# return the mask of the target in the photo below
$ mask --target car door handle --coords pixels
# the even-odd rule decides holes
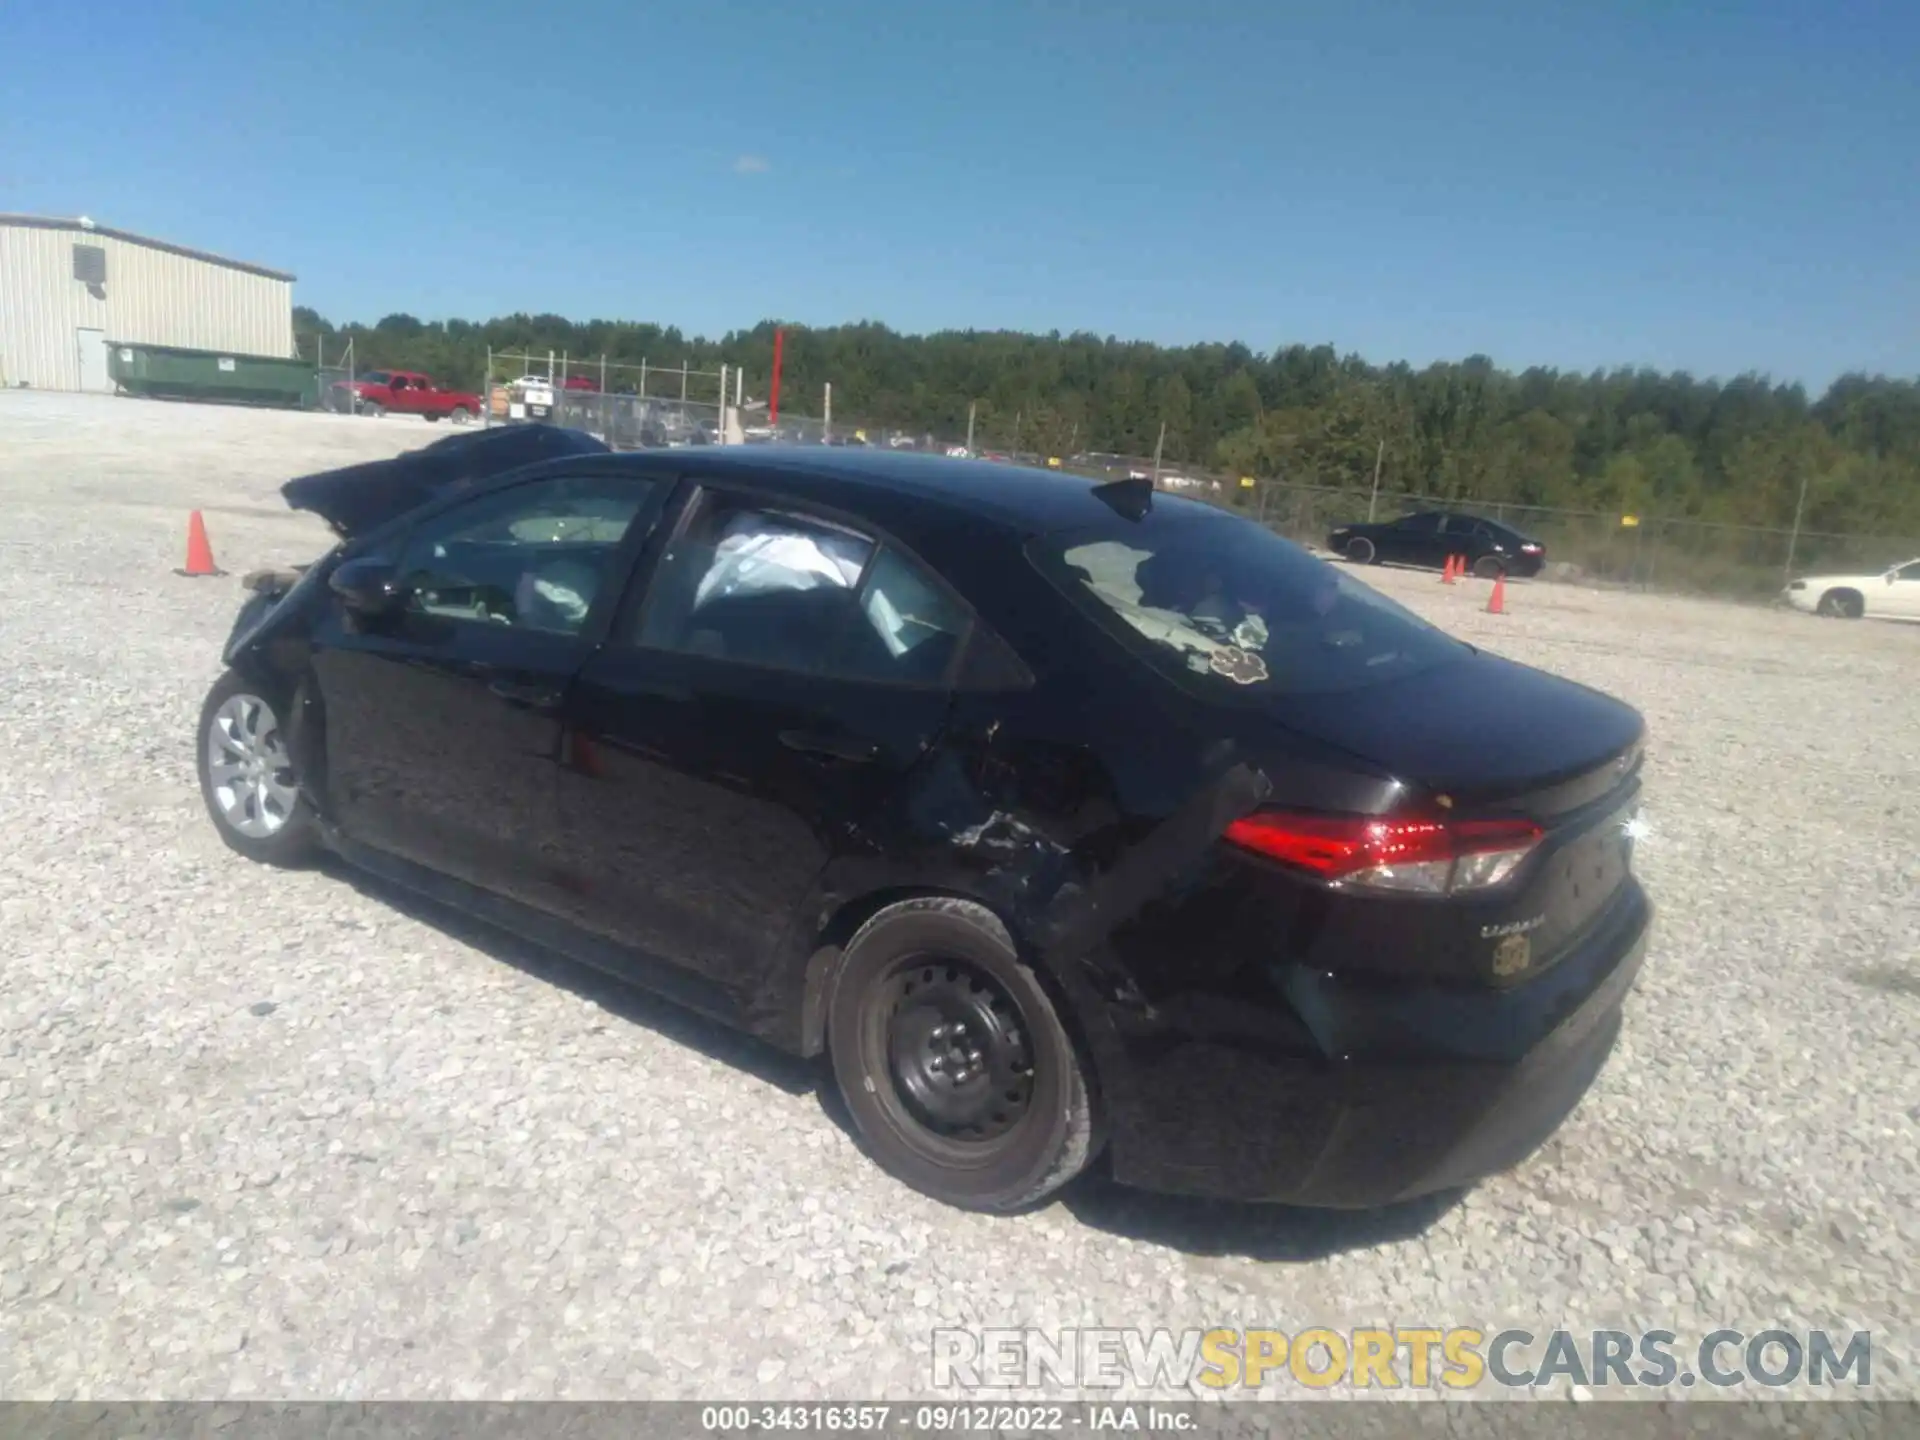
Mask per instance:
[[[852,763],[870,763],[879,757],[879,747],[872,742],[845,735],[799,730],[788,730],[779,733],[779,741],[788,748],[811,756]]]
[[[557,689],[544,684],[496,679],[489,684],[489,693],[510,703],[544,711],[558,708],[561,700],[561,692]]]

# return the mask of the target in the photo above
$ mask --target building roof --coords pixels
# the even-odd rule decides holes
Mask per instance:
[[[297,279],[293,274],[98,224],[82,225],[79,219],[0,213],[0,228],[13,227],[66,231],[81,235],[104,236],[215,265],[290,283]]]

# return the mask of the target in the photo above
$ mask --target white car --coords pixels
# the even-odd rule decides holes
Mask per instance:
[[[544,377],[526,375],[512,382],[509,387],[521,408],[524,419],[547,420],[551,418],[554,410],[554,389],[552,381]]]
[[[1871,574],[1812,576],[1790,582],[1780,597],[1796,609],[1825,616],[1853,618],[1899,619],[1920,621],[1920,558]]]

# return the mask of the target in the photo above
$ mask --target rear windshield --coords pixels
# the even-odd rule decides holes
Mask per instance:
[[[1470,652],[1468,648],[1369,587],[1253,523],[1228,516],[1196,518],[1189,512],[1164,515],[1157,511],[1136,524],[1049,534],[1029,542],[1029,557],[1054,586],[1165,674],[1215,699],[1355,691],[1435,667]]]

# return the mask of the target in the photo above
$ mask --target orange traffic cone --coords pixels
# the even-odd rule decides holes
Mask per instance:
[[[1442,583],[1450,585],[1456,583],[1456,557],[1450,554],[1445,560],[1441,579]]]
[[[186,563],[176,574],[196,578],[224,575],[215,563],[201,511],[196,510],[191,513],[188,528]]]
[[[1496,572],[1493,587],[1485,613],[1491,614],[1504,614],[1504,572]]]

